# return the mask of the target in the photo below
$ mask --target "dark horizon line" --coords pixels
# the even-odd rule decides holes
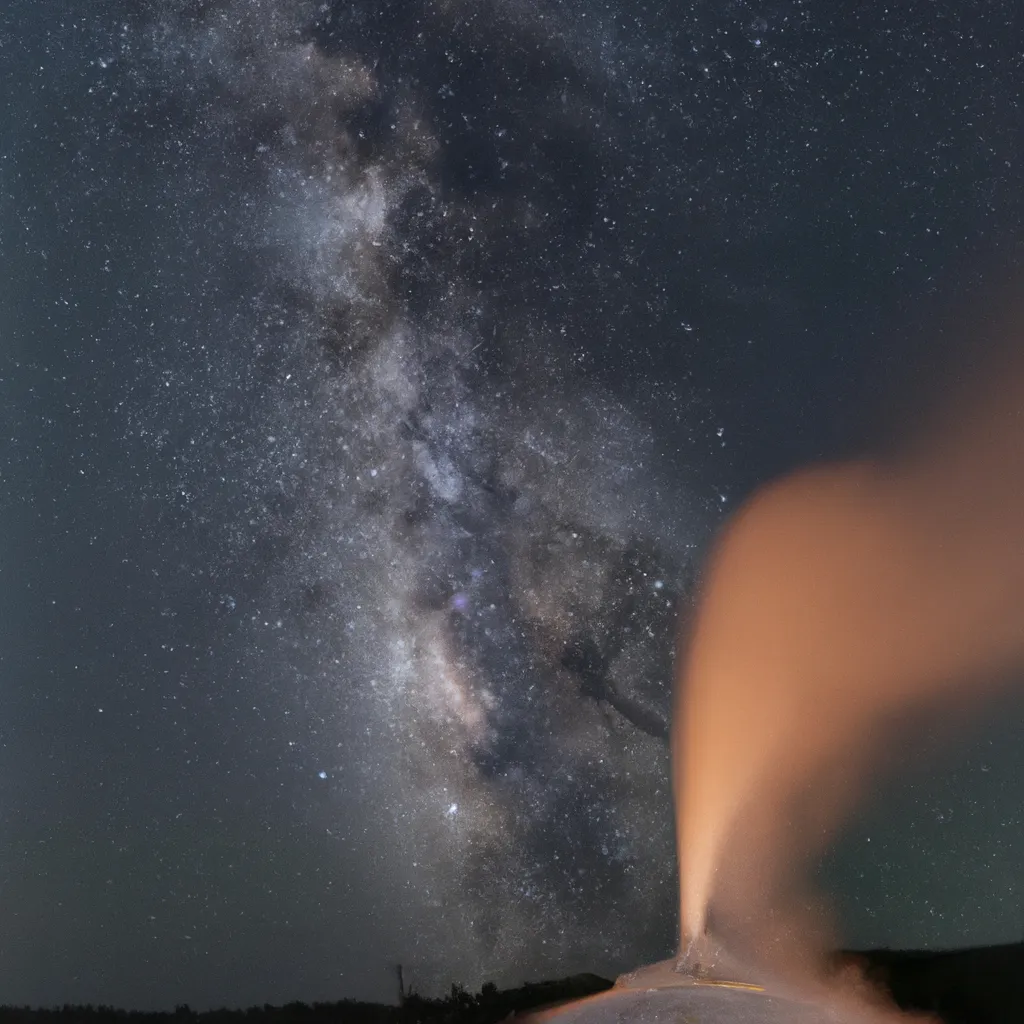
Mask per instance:
[[[526,981],[516,987],[500,989],[492,982],[484,982],[479,992],[471,993],[462,984],[453,982],[447,995],[429,996],[402,989],[394,1002],[378,1002],[346,997],[309,1003],[298,1000],[280,1004],[265,1003],[246,1007],[219,1006],[195,1011],[186,1003],[176,1004],[173,1010],[143,1010],[118,1007],[108,1004],[76,1004],[69,1003],[35,1006],[0,1003],[0,1024],[28,1015],[134,1018],[148,1018],[164,1020],[194,1020],[201,1017],[231,1019],[239,1018],[306,1019],[312,1023],[316,1018],[345,1010],[362,1012],[365,1017],[381,1024],[407,1019],[412,1009],[427,1018],[453,1019],[451,1014],[498,1008],[515,1013],[611,989],[615,982],[592,972],[580,972],[560,978],[534,982]],[[833,961],[860,960],[869,968],[897,968],[901,966],[954,959],[1003,958],[1019,954],[1019,970],[1024,972],[1024,939],[1014,942],[935,949],[895,949],[883,946],[864,949],[837,949],[832,956]]]
[[[67,1003],[36,1006],[0,1003],[0,1022],[18,1014],[50,1015],[79,1014],[83,1015],[156,1018],[174,1020],[190,1020],[221,1015],[225,1017],[300,1014],[309,1016],[343,1008],[380,1011],[380,1020],[388,1020],[392,1014],[402,1014],[410,1008],[429,1009],[459,1008],[475,1004],[481,1005],[527,999],[531,1010],[542,1003],[530,1001],[533,996],[544,996],[543,1003],[559,1000],[564,991],[572,990],[573,996],[589,994],[611,988],[615,982],[590,972],[581,972],[561,978],[534,982],[526,981],[512,988],[500,989],[492,982],[485,982],[478,992],[472,993],[459,983],[453,982],[447,995],[423,996],[412,989],[392,1002],[380,1002],[344,997],[333,1000],[318,1000],[308,1003],[297,999],[281,1004],[262,1003],[244,1007],[219,1006],[196,1011],[187,1003],[176,1004],[173,1010],[143,1010],[120,1007],[109,1004],[91,1004]]]

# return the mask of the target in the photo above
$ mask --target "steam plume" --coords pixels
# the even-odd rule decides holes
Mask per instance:
[[[966,702],[1024,663],[1024,359],[1011,350],[1020,333],[1004,321],[996,332],[999,352],[972,380],[916,440],[888,456],[807,469],[760,490],[726,527],[713,552],[700,605],[680,663],[673,742],[683,946],[703,942],[710,921],[718,937],[772,963],[825,949],[825,919],[801,890],[801,875],[863,792],[901,720],[940,701]]]

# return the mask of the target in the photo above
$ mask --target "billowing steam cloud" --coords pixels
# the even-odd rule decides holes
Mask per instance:
[[[985,370],[958,384],[944,413],[896,455],[813,468],[764,488],[732,520],[717,545],[680,672],[674,746],[683,949],[701,950],[708,929],[734,949],[789,967],[824,949],[828,923],[801,884],[809,859],[821,852],[876,770],[888,741],[907,717],[939,702],[973,703],[980,688],[994,684],[1024,662],[1024,364],[1018,354],[1020,321],[1007,317],[984,338]]]

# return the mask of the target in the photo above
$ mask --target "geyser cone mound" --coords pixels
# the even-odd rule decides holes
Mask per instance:
[[[702,1024],[898,1024],[924,1020],[889,1006],[852,1000],[839,993],[811,983],[806,987],[770,977],[769,973],[743,963],[712,938],[706,936],[694,943],[679,957],[637,969],[619,977],[613,990],[538,1012],[530,1017],[530,1024],[691,1024],[698,1021]]]
[[[852,999],[845,993],[809,979],[806,984],[785,980],[763,967],[756,967],[730,952],[721,941],[706,933],[689,943],[679,957],[636,969],[619,977],[613,989],[587,998],[540,1011],[530,1019],[537,1024],[686,1024],[700,1020],[701,1024],[897,1024],[924,1019],[901,1013],[887,1004]]]
[[[530,1018],[532,1024],[693,1024],[698,1021],[702,1024],[894,1024],[914,1019],[894,1012],[850,1007],[724,984],[691,984],[681,986],[640,990],[616,988],[598,995],[543,1011]]]
[[[682,953],[676,958],[640,968],[622,975],[616,980],[616,988],[637,989],[671,988],[692,985],[730,986],[754,991],[763,990],[771,980],[764,971],[755,968],[727,950],[721,941],[706,932],[687,943]]]

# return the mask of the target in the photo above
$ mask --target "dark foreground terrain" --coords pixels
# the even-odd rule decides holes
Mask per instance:
[[[264,1005],[243,1010],[225,1009],[197,1012],[182,1004],[172,1012],[150,1012],[128,1011],[106,1006],[66,1006],[43,1009],[0,1006],[0,1024],[172,1024],[457,1024],[489,1024],[554,1003],[578,999],[610,988],[614,982],[591,974],[580,974],[556,981],[525,984],[519,988],[501,991],[488,982],[478,994],[471,994],[459,985],[453,985],[448,996],[434,999],[422,997],[414,993],[404,994],[399,1004],[389,1005],[346,1000],[308,1004],[296,1002],[280,1006]]]
[[[398,1005],[385,1005],[344,1000],[332,1003],[293,1003],[278,1007],[267,1005],[241,1010],[220,1009],[198,1013],[183,1005],[164,1013],[119,1010],[108,1006],[67,1006],[43,1009],[0,1006],[0,1024],[241,1024],[438,1024],[491,1024],[547,1006],[584,997],[610,988],[614,982],[591,974],[579,974],[557,981],[525,984],[519,988],[501,991],[489,983],[476,995],[455,984],[444,998],[430,999],[406,993]],[[840,954],[837,964],[855,964],[872,982],[888,991],[901,1008],[930,1011],[947,1024],[1013,1024],[1024,1021],[1024,943],[941,952],[875,950]]]
[[[844,956],[860,963],[868,978],[887,991],[902,1008],[931,1011],[947,1024],[1013,1024],[1024,1021],[1024,942],[1005,945],[944,952],[929,952],[874,950]]]

